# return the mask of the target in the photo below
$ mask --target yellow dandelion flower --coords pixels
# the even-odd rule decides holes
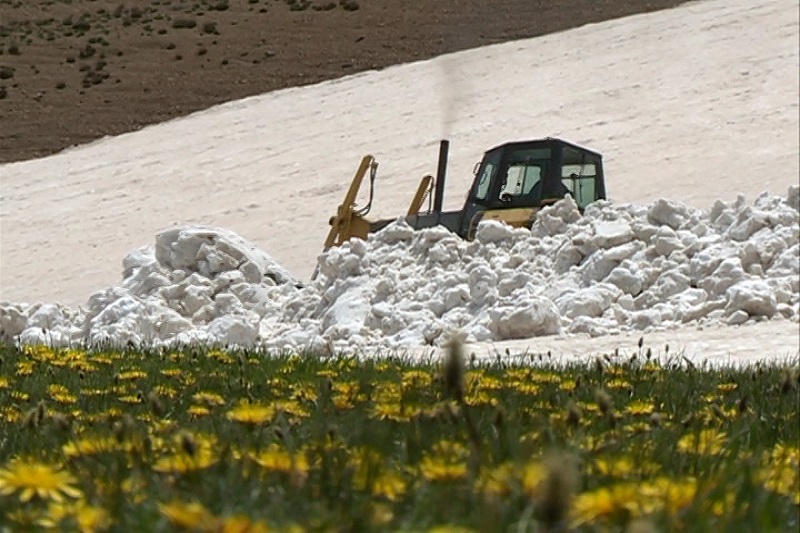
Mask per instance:
[[[603,487],[580,494],[574,499],[570,514],[571,518],[570,522],[572,527],[576,528],[586,524],[596,525],[602,521],[619,517],[634,518],[642,515],[642,509],[639,492],[635,483],[620,483],[607,487]]]
[[[649,415],[654,411],[655,407],[653,403],[641,400],[634,400],[625,407],[624,412],[634,415]]]
[[[316,372],[316,376],[324,378],[334,379],[338,377],[339,376],[339,372],[337,370],[333,369],[324,369]]]
[[[145,372],[140,370],[131,370],[129,371],[122,372],[116,375],[116,379],[120,381],[127,381],[141,379],[145,378],[149,375]]]
[[[57,384],[52,384],[48,386],[48,393],[52,399],[58,403],[65,404],[73,404],[77,402],[76,396],[72,395],[67,387]]]
[[[433,376],[428,372],[421,370],[407,370],[401,376],[402,387],[406,389],[415,388],[421,389],[430,386],[433,381]]]
[[[530,497],[534,497],[539,493],[542,481],[547,477],[547,469],[541,462],[529,462],[522,467],[520,474],[520,480],[523,492]]]
[[[670,516],[674,516],[692,504],[697,494],[697,483],[695,479],[689,478],[675,480],[663,477],[643,483],[639,487],[640,493],[643,497],[650,505],[646,512],[652,512],[656,510],[665,510]]]
[[[632,388],[630,382],[624,379],[618,378],[609,380],[606,384],[606,388],[613,390],[628,390]]]
[[[379,402],[374,405],[370,411],[369,417],[381,420],[390,420],[400,422],[408,422],[411,418],[411,413],[410,413],[407,405],[404,405],[398,402]]]
[[[374,496],[383,497],[391,501],[395,501],[406,492],[406,483],[403,477],[398,473],[391,471],[384,471],[377,475],[373,481],[371,491]]]
[[[492,495],[504,496],[510,494],[515,483],[515,466],[510,463],[504,463],[490,469],[482,469],[479,477],[478,484],[482,492]]]
[[[219,394],[205,391],[195,393],[192,397],[192,400],[197,403],[204,403],[210,406],[217,406],[224,405],[225,401],[223,397]]]
[[[645,433],[652,430],[652,426],[648,423],[643,421],[630,424],[626,424],[622,429],[624,433],[631,434],[638,434]]]
[[[228,517],[221,519],[217,531],[220,533],[266,533],[271,530],[264,521],[257,521],[253,522],[250,518],[243,515],[235,515],[237,516]]]
[[[634,467],[633,463],[630,459],[625,457],[615,458],[598,457],[593,464],[595,470],[600,474],[610,476],[623,478],[631,475],[634,471]]]
[[[31,396],[27,393],[21,391],[15,390],[13,390],[10,395],[12,399],[19,401],[23,401],[24,402],[29,400]]]
[[[703,455],[719,455],[723,453],[727,440],[727,435],[714,429],[704,429],[698,433],[685,435],[680,438],[677,444],[677,449],[684,453]]]
[[[489,393],[485,391],[476,389],[472,391],[466,396],[465,401],[469,406],[494,406],[498,404],[498,400],[495,398],[489,395]]]
[[[38,525],[48,528],[55,529],[59,529],[62,521],[69,519],[73,519],[77,524],[78,528],[81,532],[88,533],[106,530],[112,525],[110,514],[103,508],[88,504],[85,500],[81,499],[72,502],[54,502],[49,505],[46,516],[38,521]]]
[[[170,368],[168,369],[162,369],[160,372],[163,376],[171,378],[177,378],[181,376],[183,371],[179,368]]]
[[[194,418],[199,418],[210,414],[210,409],[204,406],[200,405],[192,405],[187,409],[187,413]]]
[[[0,494],[6,495],[19,492],[20,502],[28,502],[35,497],[62,502],[65,496],[76,498],[81,497],[81,491],[74,487],[76,480],[69,472],[62,470],[58,466],[38,462],[32,459],[23,459],[19,458],[12,461],[6,468],[0,469]]]
[[[554,372],[531,371],[529,374],[527,379],[534,383],[547,384],[559,384],[561,381],[561,376]]]
[[[735,390],[739,387],[737,383],[724,383],[722,384],[718,384],[716,388],[717,388],[718,391],[723,392],[730,392]]]
[[[5,376],[0,376],[0,389],[9,389],[13,383],[13,382],[9,377]]]
[[[19,421],[21,417],[21,411],[17,408],[13,406],[0,406],[0,420],[4,420],[10,423],[14,423]]]
[[[795,505],[800,505],[800,473],[797,466],[787,462],[769,465],[761,469],[756,476],[757,480],[764,485],[767,490],[790,498]]]
[[[309,463],[307,457],[302,453],[291,453],[283,449],[278,444],[272,443],[266,449],[258,453],[252,453],[249,455],[251,459],[266,470],[285,473],[299,473],[304,474],[308,472],[309,468]]]
[[[143,399],[141,395],[125,395],[118,397],[119,401],[124,403],[134,405],[143,403]]]
[[[574,391],[577,386],[577,382],[573,379],[569,379],[562,381],[559,386],[559,389],[565,391],[569,392],[570,391]]]
[[[87,361],[81,360],[77,360],[75,361],[71,361],[68,366],[72,370],[77,371],[75,372],[93,373],[97,371],[97,366]]]
[[[225,364],[231,364],[235,361],[233,357],[221,350],[213,350],[207,353],[208,358],[216,360],[218,362]]]
[[[453,463],[447,462],[439,458],[424,457],[419,466],[419,471],[422,477],[428,481],[435,482],[443,481],[445,482],[465,479],[467,475],[467,467],[466,463]]]
[[[158,504],[159,512],[174,526],[190,530],[210,531],[215,530],[218,526],[218,522],[215,516],[200,503],[196,502],[186,503],[178,501],[173,501],[167,504],[161,503]]]
[[[33,374],[34,368],[34,363],[31,361],[19,361],[16,365],[16,370],[15,374],[18,376],[29,376]]]
[[[240,405],[227,412],[226,416],[229,420],[241,423],[257,425],[270,422],[275,415],[277,411],[274,405],[241,403]]]
[[[215,451],[216,437],[186,432],[179,432],[174,438],[172,452],[160,457],[152,467],[154,471],[162,473],[182,473],[203,470],[218,462],[218,455]]]
[[[174,388],[162,385],[159,385],[154,388],[154,392],[160,397],[166,398],[173,399],[177,398],[179,392]]]
[[[277,411],[291,415],[296,418],[304,418],[310,416],[310,412],[308,408],[304,406],[297,400],[279,400],[274,402],[274,405]]]
[[[477,382],[477,389],[482,391],[499,390],[503,389],[505,386],[504,382],[500,378],[493,376],[487,375],[483,374],[485,375],[481,375]]]
[[[184,453],[177,453],[161,457],[156,462],[152,467],[154,471],[162,473],[183,473],[202,470],[206,469],[216,463],[217,459],[211,451],[199,451],[192,455]]]
[[[531,395],[537,395],[540,391],[540,386],[535,383],[527,382],[514,382],[511,388],[518,392],[522,394]]]
[[[88,437],[75,441],[68,442],[62,446],[62,451],[67,458],[71,458],[96,455],[104,453],[114,452],[119,449],[119,444],[117,440],[109,436],[107,437]]]
[[[106,355],[96,355],[89,358],[90,361],[98,364],[107,365],[113,365],[114,359]]]

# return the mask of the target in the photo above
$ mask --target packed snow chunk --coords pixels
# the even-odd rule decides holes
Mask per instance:
[[[731,257],[722,261],[712,274],[700,281],[699,286],[712,295],[718,295],[723,294],[733,285],[745,279],[747,275],[742,268],[740,260],[736,257]]]
[[[515,307],[502,307],[489,309],[490,322],[488,326],[495,335],[495,340],[517,339],[559,334],[561,326],[561,319],[558,309],[553,302],[545,298],[537,297],[524,302]]]
[[[556,301],[559,310],[563,316],[573,319],[581,316],[588,317],[599,317],[621,296],[622,292],[619,288],[612,284],[608,283],[600,283],[590,287],[571,293],[566,294]]]
[[[537,214],[531,229],[531,234],[537,237],[551,236],[563,234],[567,232],[571,226],[581,220],[581,214],[576,203],[571,196],[567,196],[552,205],[542,208]]]
[[[351,334],[365,335],[366,331],[365,325],[367,316],[370,310],[370,300],[365,287],[359,284],[354,280],[347,282],[340,282],[340,286],[336,290],[338,294],[324,311],[318,315],[321,320],[321,329],[324,336],[333,335],[333,338],[341,338]]]
[[[200,273],[208,277],[214,277],[219,273],[238,268],[248,262],[257,267],[261,274],[279,284],[299,284],[294,278],[268,254],[232,231],[206,226],[189,226],[162,231],[156,237],[155,256],[159,264],[170,270],[186,270]],[[252,266],[248,265],[248,276],[253,277]]]
[[[659,255],[667,257],[673,252],[683,248],[683,244],[678,238],[677,233],[669,226],[661,226],[658,229],[653,239],[653,243],[655,250]]]
[[[379,243],[390,245],[395,245],[401,243],[409,243],[415,234],[415,230],[408,223],[405,219],[400,218],[374,234],[369,235],[369,239]]]
[[[630,223],[622,219],[610,221],[594,221],[593,224],[595,234],[594,243],[598,248],[610,248],[630,242],[635,237],[632,229]]]
[[[486,220],[479,223],[475,236],[475,240],[483,244],[500,242],[510,240],[514,235],[514,228],[503,222],[495,220]]]
[[[670,227],[671,229],[676,230],[685,222],[689,215],[689,208],[679,203],[663,199],[659,199],[654,202],[648,211],[647,216],[647,220],[654,225],[665,225]]]
[[[153,302],[145,302],[133,296],[127,295],[115,300],[101,310],[97,315],[90,319],[87,325],[86,338],[89,344],[103,343],[124,344],[130,342],[137,344],[150,344],[173,339],[180,333],[192,329],[192,323],[173,310],[159,305]]]
[[[727,292],[729,301],[725,311],[731,314],[737,310],[745,311],[749,316],[763,316],[769,318],[773,317],[777,310],[777,303],[775,298],[769,285],[763,281],[759,280],[744,280],[730,287]]]
[[[0,304],[0,339],[12,339],[21,333],[26,327],[28,319],[28,306],[25,304],[13,304],[4,302]]]
[[[643,283],[641,277],[630,270],[628,265],[623,264],[613,269],[606,278],[605,281],[618,287],[623,293],[634,296],[638,295],[642,291]]]
[[[212,343],[222,345],[232,345],[244,347],[249,347],[254,345],[258,338],[259,329],[257,324],[242,316],[228,315],[223,315],[215,319],[208,324],[206,328],[208,338]]]

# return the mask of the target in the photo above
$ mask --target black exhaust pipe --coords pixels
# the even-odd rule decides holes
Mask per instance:
[[[449,141],[444,139],[439,142],[440,144],[437,173],[435,185],[434,210],[438,215],[442,213],[443,198],[448,160],[449,146]]]

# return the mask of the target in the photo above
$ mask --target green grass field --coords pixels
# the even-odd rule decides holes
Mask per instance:
[[[543,356],[481,362],[461,357],[459,347],[452,348],[444,362],[416,362],[390,357],[368,360],[344,356],[284,355],[191,348],[172,351],[87,351],[1,345],[0,358],[0,520],[6,530],[215,531],[788,531],[800,528],[800,416],[797,365],[768,364],[742,369],[697,368],[682,361],[661,364],[643,354],[628,358],[607,357],[581,365],[556,365]]]

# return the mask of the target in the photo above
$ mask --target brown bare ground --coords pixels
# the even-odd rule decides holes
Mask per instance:
[[[682,0],[170,0],[0,0],[0,163],[48,155],[70,146],[133,130],[208,107],[212,105],[281,88],[310,84],[367,70],[428,58],[448,52],[550,33],[590,23],[677,6]]]

